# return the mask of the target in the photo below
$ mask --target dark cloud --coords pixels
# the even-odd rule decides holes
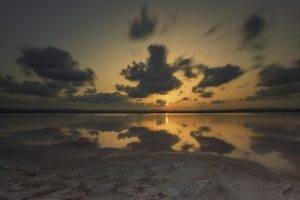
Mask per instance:
[[[280,66],[276,64],[271,65],[264,68],[258,73],[259,80],[257,86],[262,87],[252,96],[247,97],[247,100],[282,99],[286,99],[295,97],[298,97],[300,93],[300,63],[297,59],[294,66],[287,68]]]
[[[148,49],[150,56],[146,63],[140,62],[139,63],[135,62],[131,65],[121,71],[121,75],[128,80],[131,81],[137,82],[137,86],[116,85],[116,90],[124,92],[129,96],[133,98],[144,98],[150,95],[155,94],[165,94],[171,91],[180,87],[182,83],[174,74],[177,69],[171,66],[167,63],[167,50],[165,46],[159,45],[149,45]]]
[[[253,62],[253,66],[252,69],[256,69],[264,67],[264,63],[266,56],[263,50],[264,50],[267,45],[267,42],[265,34],[266,33],[267,25],[268,25],[266,16],[261,14],[253,14],[247,18],[241,26],[240,31],[240,36],[241,36],[239,48],[237,50],[247,49],[248,50],[252,50],[254,54],[253,59],[252,57]]]
[[[227,102],[226,100],[213,100],[209,103],[218,105],[220,104],[223,104]]]
[[[60,95],[73,95],[79,91],[79,87],[90,85],[94,86],[95,76],[94,72],[91,68],[83,69],[79,66],[78,62],[74,60],[69,52],[52,47],[43,48],[27,47],[20,50],[21,55],[16,61],[23,69],[26,75],[34,75],[40,80],[28,80],[21,82],[16,81],[13,76],[8,75],[4,76],[0,76],[0,89],[4,92],[20,94],[33,95],[44,97],[56,97]]]
[[[158,19],[155,17],[149,15],[148,11],[146,6],[143,6],[140,14],[131,24],[129,30],[129,37],[134,40],[144,39],[154,34],[154,33],[157,28],[157,23]]]
[[[188,101],[191,100],[187,97],[184,97],[183,96],[182,101]]]
[[[17,82],[14,77],[10,75],[2,76],[0,74],[0,91],[10,93],[22,94],[31,95],[35,95],[43,97],[55,97],[58,95],[59,89],[43,83],[36,81],[31,81]]]
[[[52,88],[44,84],[37,81],[24,81],[24,82],[18,85],[16,85],[16,88],[10,88],[10,92],[26,94],[34,95],[38,95],[44,97],[51,97],[57,96],[57,94],[58,90],[56,88]]]
[[[214,94],[214,92],[210,90],[204,90],[208,87],[216,87],[229,82],[243,74],[242,70],[238,66],[230,65],[219,67],[212,67],[201,64],[194,63],[192,58],[187,58],[181,57],[177,58],[173,64],[167,64],[167,50],[165,46],[159,45],[150,45],[148,48],[150,55],[146,63],[142,62],[134,62],[121,71],[121,75],[129,81],[137,82],[137,86],[130,86],[119,84],[116,85],[116,90],[127,93],[131,98],[145,98],[152,94],[165,94],[170,91],[179,88],[183,83],[173,75],[177,72],[183,72],[183,75],[187,78],[197,78],[200,73],[204,73],[204,77],[200,83],[193,88],[193,92],[198,93],[205,98],[211,98]],[[184,91],[179,91],[180,96]]]
[[[200,95],[200,97],[205,98],[212,98],[215,93],[214,92],[210,90],[206,90],[201,88],[193,88],[193,92],[195,93],[199,93]]]
[[[132,65],[128,65],[127,68],[126,68],[121,71],[121,75],[124,76],[125,79],[132,81],[139,81],[141,77],[145,76],[146,74],[146,70],[145,72],[146,67],[147,67],[145,63],[141,62],[138,63],[134,62],[133,61]]]
[[[70,86],[70,87],[66,89],[65,94],[67,95],[71,95],[75,94],[80,90],[78,88],[74,86]]]
[[[167,101],[162,99],[157,99],[156,102],[157,105],[162,106],[166,105],[167,103]]]
[[[165,46],[161,45],[150,45],[148,48],[150,55],[146,63],[142,62],[134,62],[121,71],[121,75],[129,81],[137,82],[137,86],[130,86],[119,84],[116,85],[116,90],[127,93],[131,98],[144,98],[154,94],[165,94],[180,87],[182,83],[174,74],[177,72],[183,72],[183,76],[189,79],[193,78],[197,78],[200,73],[204,73],[205,77],[199,84],[201,85],[194,87],[193,91],[201,94],[202,97],[207,98],[212,97],[214,93],[210,90],[204,91],[205,87],[216,87],[236,78],[243,73],[238,66],[229,65],[222,67],[211,68],[211,67],[201,64],[194,63],[192,58],[179,57],[171,64],[167,64],[167,50]],[[180,95],[184,92],[180,90],[179,95]]]
[[[261,49],[264,47],[265,43],[262,37],[266,29],[267,21],[264,16],[258,14],[254,14],[250,16],[249,16],[242,25],[241,28],[241,47],[239,48],[246,48]]]
[[[250,40],[252,40],[258,37],[264,31],[266,24],[266,20],[263,16],[255,14],[247,18],[247,20],[243,23],[242,28],[242,32],[243,38],[245,41]]]
[[[216,87],[222,85],[231,81],[237,78],[241,75],[243,74],[243,73],[239,66],[228,64],[229,65],[219,67],[211,68],[207,68],[203,70],[204,77],[198,85],[197,87],[203,88],[210,87]]]
[[[134,98],[145,98],[149,96],[150,95],[147,91],[142,89],[138,87],[134,87],[126,85],[120,84],[116,84],[116,90],[121,92],[125,92],[129,97]]]
[[[177,72],[181,71],[186,78],[196,78],[201,72],[204,76],[204,77],[199,84],[193,87],[193,92],[198,93],[205,98],[211,98],[215,93],[211,90],[206,89],[210,87],[217,87],[227,83],[237,78],[243,74],[243,72],[239,66],[229,64],[225,66],[216,67],[212,67],[201,64],[195,64],[191,58],[178,57],[173,64],[167,64],[167,50],[165,46],[159,45],[150,45],[148,48],[150,55],[146,63],[142,62],[134,62],[121,71],[121,75],[129,81],[137,82],[137,86],[131,86],[116,84],[116,90],[127,93],[131,98],[145,98],[152,94],[165,94],[170,91],[179,88],[182,83],[174,74]]]
[[[69,52],[53,47],[40,48],[32,47],[27,47],[20,50],[21,54],[19,58],[15,61],[22,67],[27,74],[34,74],[43,79],[49,81],[60,82],[63,84],[67,84],[75,86],[80,86],[84,85],[93,84],[95,79],[95,75],[94,71],[90,68],[84,69],[80,67],[78,61],[74,60]]]
[[[195,65],[193,64],[193,60],[190,58],[179,57],[173,64],[174,68],[179,71],[179,70],[183,71],[183,75],[187,78],[189,79],[192,78],[197,78],[199,73],[199,70],[197,70],[197,65]]]
[[[266,56],[262,54],[257,54],[259,55],[255,55],[253,58],[254,64],[253,69],[255,69],[262,68],[263,66],[264,61]]]
[[[300,64],[297,60],[296,65],[296,66],[288,68],[274,64],[266,67],[260,71],[258,75],[259,79],[258,86],[267,87],[273,87],[282,85],[286,85],[292,83],[300,82]]]
[[[191,100],[187,97],[183,97],[183,98],[177,101],[177,103],[179,103],[184,101],[188,101]]]
[[[213,26],[206,31],[205,32],[203,36],[206,37],[211,35],[215,33],[220,30],[222,26],[220,25],[222,24],[217,24]]]
[[[212,67],[202,67],[202,70],[204,77],[199,83],[198,85],[194,86],[192,90],[193,90],[194,93],[200,93],[202,97],[211,98],[209,97],[213,96],[213,92],[204,90],[210,87],[217,87],[230,82],[231,81],[238,78],[239,77],[243,74],[243,72],[239,66],[229,64],[225,66],[210,68]]]
[[[91,103],[95,104],[100,103],[128,103],[128,97],[119,93],[120,92],[114,92],[112,93],[105,93],[91,94],[87,94],[80,96],[68,96],[67,95],[66,100],[70,101],[86,103]]]
[[[84,92],[85,95],[92,95],[97,93],[97,89],[95,88],[87,88]]]
[[[261,100],[267,100],[284,99],[299,98],[300,90],[300,83],[293,83],[291,84],[273,87],[264,88],[259,90],[252,96],[247,97],[246,99],[250,101]]]

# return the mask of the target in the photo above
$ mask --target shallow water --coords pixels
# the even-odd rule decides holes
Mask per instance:
[[[230,157],[256,161],[270,168],[284,172],[292,176],[300,177],[300,114],[2,114],[0,117],[0,143],[1,147],[29,146],[37,149],[41,146],[54,146],[60,144],[71,143],[86,142],[100,150],[115,150],[158,152],[167,151],[190,152],[206,152]]]

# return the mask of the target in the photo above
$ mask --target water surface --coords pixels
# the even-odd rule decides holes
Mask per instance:
[[[3,147],[14,147],[25,146],[37,149],[46,146],[55,148],[59,145],[68,144],[76,144],[84,143],[104,151],[110,150],[127,151],[135,151],[158,152],[172,151],[189,153],[196,152],[202,152],[216,154],[230,157],[256,161],[272,169],[279,170],[296,177],[300,177],[300,114],[284,114],[4,114],[0,115],[0,145]]]

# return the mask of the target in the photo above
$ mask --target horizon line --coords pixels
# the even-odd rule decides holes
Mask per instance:
[[[300,113],[300,108],[248,108],[226,109],[208,109],[186,110],[172,110],[152,109],[136,110],[132,109],[128,110],[101,109],[83,109],[63,108],[0,108],[0,113],[4,114],[7,113],[142,113],[197,113],[277,113],[284,113],[291,112],[296,113],[294,112]]]

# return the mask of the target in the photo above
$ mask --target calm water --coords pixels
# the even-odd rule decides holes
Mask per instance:
[[[0,145],[3,146],[29,146],[37,148],[41,145],[53,146],[66,143],[75,143],[79,141],[83,141],[87,142],[101,150],[110,149],[114,149],[130,151],[143,151],[154,152],[167,151],[190,152],[204,152],[217,154],[225,156],[257,161],[270,168],[283,171],[299,178],[300,174],[300,114],[5,114],[0,116]]]

